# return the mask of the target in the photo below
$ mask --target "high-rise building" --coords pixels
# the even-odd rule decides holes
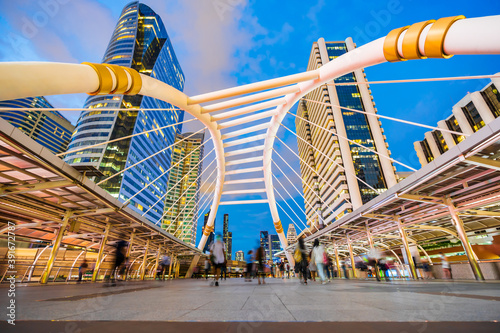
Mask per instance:
[[[122,201],[130,200],[130,206],[136,211],[155,223],[160,224],[165,200],[159,200],[167,191],[168,171],[171,164],[171,149],[166,148],[174,143],[176,134],[180,133],[184,112],[163,101],[140,95],[96,95],[88,98],[84,106],[88,111],[82,112],[68,150],[93,145],[148,130],[157,129],[156,131],[76,152],[66,156],[64,160],[76,167],[99,170],[102,176],[96,176],[96,182],[104,181],[100,186]],[[135,1],[125,6],[119,18],[102,62],[131,68],[168,84],[182,91],[184,86],[184,76],[161,18],[150,7]],[[123,171],[120,175],[109,180],[103,181],[109,177]],[[164,111],[145,111],[139,109],[160,109]],[[120,111],[110,111],[109,108],[120,108]]]
[[[214,232],[211,232],[207,239],[207,240],[204,247],[203,252],[206,253],[210,251],[210,247],[211,245],[214,241]],[[206,227],[210,213],[210,209],[204,216],[204,225],[202,231]],[[215,231],[215,224],[216,220],[214,218],[214,223],[213,225]]]
[[[244,254],[244,252],[240,250],[241,251],[236,251],[235,254],[235,260],[238,261],[245,261]]]
[[[232,232],[229,232],[228,227],[229,218],[229,214],[224,214],[223,225],[223,241],[225,245],[226,256],[227,260],[231,260],[232,254]]]
[[[495,78],[481,90],[468,94],[452,107],[452,115],[445,119],[438,122],[438,128],[449,130],[466,134],[471,134],[479,130],[487,124],[500,116],[500,94],[497,87],[500,87],[500,79]],[[434,130],[425,133],[425,138],[421,141],[414,142],[414,146],[421,165],[424,166],[462,141],[466,138],[464,135],[455,134],[448,132],[438,130]]]
[[[54,153],[60,153],[66,151],[75,127],[57,111],[53,110],[52,111],[24,110],[20,111],[15,109],[24,108],[42,108],[53,109],[53,107],[45,98],[41,97],[32,97],[20,99],[0,101],[0,108],[12,108],[12,110],[6,111],[0,111],[0,117],[6,120],[16,127],[20,129],[31,138]]]
[[[269,253],[270,257],[269,259],[274,261],[278,260],[279,262],[279,258],[274,256],[283,249],[281,249],[281,244],[278,235],[269,235]]]
[[[389,159],[381,157],[359,145],[375,150],[382,155],[389,157],[388,147],[378,118],[339,107],[358,110],[373,114],[376,113],[370,90],[366,84],[364,70],[357,70],[340,77],[308,93],[302,101],[298,105],[297,115],[305,120],[296,117],[296,127],[297,135],[308,143],[298,139],[298,149],[301,160],[300,165],[304,192],[307,223],[310,229],[319,228],[332,222],[362,205],[390,187],[397,184],[394,167]],[[322,38],[313,44],[308,64],[308,70],[313,70],[356,48],[351,38],[341,42],[326,42]]]
[[[172,159],[172,164],[168,179],[167,190],[163,219],[161,227],[181,240],[194,246],[196,241],[196,237],[199,197],[200,175],[202,168],[201,159],[203,159],[203,146],[204,134],[185,133],[176,135],[176,143],[173,150]]]
[[[268,260],[270,259],[269,244],[269,235],[268,231],[260,231],[260,246],[263,247],[263,248],[265,252],[265,256],[266,260]]]
[[[289,224],[288,231],[287,229],[287,234],[286,239],[287,237],[287,243],[290,245],[296,243],[297,239],[297,235],[295,227],[293,224]]]

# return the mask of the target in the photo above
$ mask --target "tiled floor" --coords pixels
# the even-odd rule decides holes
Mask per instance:
[[[416,282],[412,281],[382,282],[337,280],[325,285],[311,283],[304,287],[296,280],[267,279],[265,285],[257,285],[256,281],[249,283],[241,279],[222,281],[220,287],[211,287],[206,280],[189,280],[136,282],[126,283],[116,287],[105,287],[101,284],[63,284],[44,286],[34,285],[26,286],[18,285],[16,293],[16,312],[18,321],[26,320],[125,321],[166,321],[187,322],[191,321],[208,322],[238,321],[261,322],[387,322],[500,321],[500,283],[450,282]],[[0,297],[0,308],[6,309],[8,297]],[[7,293],[7,288],[0,288],[0,293]]]

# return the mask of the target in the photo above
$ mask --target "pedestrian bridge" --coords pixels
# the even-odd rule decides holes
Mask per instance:
[[[32,331],[39,330],[45,332],[94,332],[98,331],[137,332],[146,329],[154,331],[227,332],[254,332],[301,331],[330,332],[335,329],[349,332],[372,331],[397,332],[418,332],[433,331],[458,333],[465,332],[482,332],[498,330],[498,321],[500,317],[500,283],[490,283],[427,281],[400,281],[384,282],[336,279],[326,285],[310,282],[307,286],[301,285],[297,279],[266,279],[266,285],[257,285],[256,281],[246,282],[241,278],[232,278],[221,282],[219,287],[210,287],[205,279],[131,282],[111,288],[103,288],[101,284],[31,285],[17,285],[17,316],[16,326],[10,326],[4,320],[0,324],[2,332]],[[6,297],[1,297],[0,308],[7,308]]]
[[[27,240],[50,241],[51,245],[37,252],[22,274],[29,280],[38,275],[42,284],[58,278],[56,262],[61,244],[67,249],[96,249],[93,281],[99,279],[102,264],[113,243],[119,239],[128,239],[132,245],[127,251],[137,266],[133,274],[143,280],[166,251],[174,257],[173,271],[180,271],[181,258],[191,265],[188,276],[201,256],[201,251],[213,226],[218,205],[268,203],[276,230],[289,261],[293,262],[279,214],[273,166],[274,145],[278,130],[291,107],[308,93],[344,74],[382,63],[430,58],[448,58],[453,55],[500,54],[500,43],[497,33],[500,29],[500,17],[494,16],[466,19],[462,15],[423,22],[392,30],[387,36],[359,47],[311,71],[195,96],[188,96],[159,81],[130,69],[99,64],[21,63],[0,63],[0,99],[11,99],[31,96],[78,93],[101,94],[117,93],[145,95],[163,100],[191,114],[209,130],[214,147],[217,175],[214,182],[209,220],[198,248],[187,245],[144,218],[105,192],[83,174],[26,137],[4,121],[0,121],[0,210],[3,235],[9,232],[8,221],[14,221],[16,237]],[[500,200],[498,151],[500,140],[500,119],[497,119],[400,183],[393,182],[388,190],[364,205],[357,198],[352,198],[353,211],[320,230],[315,224],[303,225],[307,243],[319,237],[338,261],[342,257],[353,257],[356,253],[378,246],[391,250],[401,247],[408,260],[410,276],[418,277],[408,246],[444,237],[460,239],[470,265],[470,272],[478,281],[486,278],[467,238],[467,233],[500,227]],[[352,170],[327,157],[346,173],[349,187],[364,181]],[[239,196],[250,193],[265,193],[266,198],[261,200],[222,200],[224,195]],[[397,162],[386,153],[376,153],[389,166]],[[337,136],[341,146],[350,142],[344,133],[331,133]],[[230,186],[246,186],[257,182],[264,186],[250,190]],[[71,254],[69,261],[74,266],[79,256]],[[238,179],[226,180],[227,175],[241,175]],[[373,112],[363,112],[370,117],[381,117]],[[42,266],[36,261],[48,254]],[[262,173],[260,177],[250,177],[254,172]],[[340,105],[329,105],[340,112]],[[257,151],[258,156],[247,157]],[[247,126],[258,120],[258,125]],[[234,130],[238,125],[246,128]],[[4,275],[9,272],[4,265]],[[259,166],[247,167],[258,162]]]

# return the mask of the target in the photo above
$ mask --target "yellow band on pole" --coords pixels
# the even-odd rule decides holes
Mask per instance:
[[[113,79],[111,74],[109,70],[104,65],[85,62],[81,63],[89,66],[93,68],[96,72],[98,76],[99,82],[99,86],[97,90],[88,94],[90,95],[109,94],[113,87]]]
[[[128,85],[128,77],[123,67],[117,66],[118,65],[102,64],[111,70],[115,76],[117,82],[114,88],[110,93],[111,94],[123,94],[127,91]]]
[[[427,34],[425,42],[425,53],[426,57],[431,58],[450,58],[454,55],[448,55],[444,53],[444,41],[447,33],[452,24],[458,20],[465,19],[465,16],[459,15],[460,16],[442,18],[437,20],[432,26]]]
[[[423,55],[422,55],[419,49],[419,42],[420,36],[425,27],[430,24],[435,22],[435,20],[428,20],[411,25],[406,32],[403,39],[402,49],[403,53],[403,57],[408,60],[423,59],[427,58]]]
[[[383,48],[384,56],[388,62],[393,62],[407,60],[399,55],[398,50],[398,39],[402,32],[408,28],[408,26],[395,29],[389,32],[385,39]]]

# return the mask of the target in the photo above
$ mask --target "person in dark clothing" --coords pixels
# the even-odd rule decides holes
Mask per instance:
[[[125,256],[128,243],[126,241],[120,240],[116,243],[115,259],[113,269],[111,273],[111,286],[116,286],[116,279],[117,275],[121,273],[121,270],[126,258]]]
[[[294,257],[296,261],[296,272],[299,273],[299,278],[301,283],[303,283],[307,285],[308,271],[308,255],[302,238],[298,238],[298,246],[295,251]]]
[[[265,284],[265,274],[264,270],[265,256],[265,252],[264,248],[261,246],[256,250],[256,254],[255,258],[257,262],[257,272],[258,284],[261,284],[260,278],[262,275],[262,283]]]
[[[84,259],[79,268],[79,276],[77,281],[79,284],[82,280],[83,276],[86,272],[88,268],[88,264],[86,259]]]

